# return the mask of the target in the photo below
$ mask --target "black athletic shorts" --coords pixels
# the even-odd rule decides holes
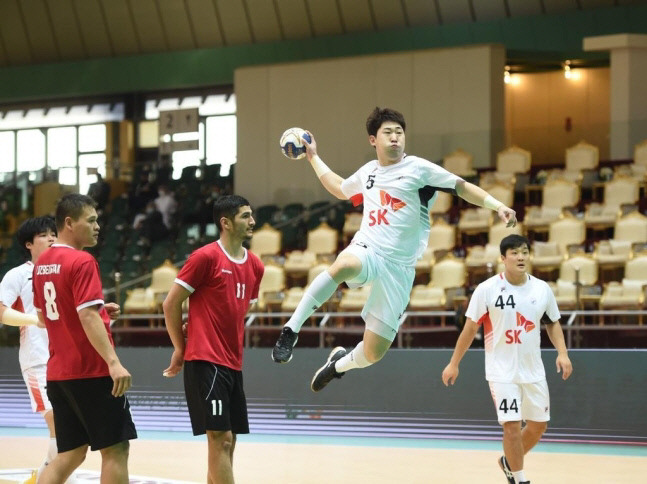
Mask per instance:
[[[220,431],[231,431],[235,434],[244,434],[249,433],[249,426],[246,400],[243,388],[243,379],[242,372],[210,362],[195,360],[184,362],[184,382],[186,399],[194,436],[204,434],[207,430]]]
[[[89,443],[92,450],[103,449],[124,441],[137,438],[136,430],[131,416],[129,402],[125,395],[120,397],[112,397],[113,380],[109,377],[92,378],[57,381],[47,381],[47,394],[53,409],[58,451],[65,452]]]

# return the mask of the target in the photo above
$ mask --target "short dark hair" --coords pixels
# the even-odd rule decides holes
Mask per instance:
[[[249,206],[250,204],[244,197],[237,195],[226,195],[217,198],[214,202],[213,209],[213,213],[214,221],[219,231],[223,231],[219,221],[223,216],[231,220],[233,220],[240,207],[245,206]]]
[[[33,242],[35,237],[39,234],[44,232],[51,231],[55,234],[57,233],[56,226],[53,217],[49,215],[31,218],[24,221],[17,230],[15,235],[23,255],[27,261],[31,259],[31,253],[26,247],[27,242]]]
[[[68,216],[75,220],[76,220],[81,216],[85,208],[88,207],[96,208],[97,206],[96,202],[91,197],[84,195],[75,193],[71,193],[64,196],[60,199],[57,205],[55,214],[56,226],[59,231],[64,227],[65,220]]]
[[[406,130],[406,123],[403,115],[399,112],[393,109],[376,107],[370,114],[366,122],[366,128],[369,136],[375,136],[377,132],[384,122],[391,121],[398,123],[405,132]]]
[[[530,251],[531,246],[528,238],[524,236],[516,234],[512,234],[505,237],[501,240],[500,247],[500,253],[504,257],[509,249],[516,249],[526,245]]]

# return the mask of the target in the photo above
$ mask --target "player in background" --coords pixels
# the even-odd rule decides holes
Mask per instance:
[[[184,368],[184,388],[194,435],[207,434],[208,450],[208,484],[233,484],[233,457],[237,434],[249,433],[247,406],[243,387],[242,364],[243,360],[244,318],[251,303],[256,301],[264,268],[259,258],[243,247],[243,242],[251,238],[255,223],[248,200],[236,195],[219,197],[214,203],[213,215],[220,232],[219,240],[199,248],[191,254],[179,273],[163,304],[166,327],[174,347],[169,367],[163,372],[164,376],[173,377]],[[186,343],[182,326],[182,304],[188,297],[189,307]]]
[[[442,373],[442,380],[445,385],[454,384],[459,374],[459,364],[472,342],[480,326],[484,327],[486,379],[489,383],[499,422],[503,427],[503,441],[504,455],[498,461],[510,484],[528,483],[523,470],[524,457],[539,441],[545,430],[550,417],[549,393],[540,351],[540,322],[545,319],[547,334],[557,351],[556,366],[565,381],[571,376],[572,369],[559,319],[560,315],[554,295],[547,283],[528,274],[528,263],[530,255],[530,244],[527,238],[519,235],[508,235],[500,242],[500,251],[505,270],[478,285],[472,296],[466,312],[466,322],[457,342],[451,360]],[[521,427],[521,420],[526,420],[526,426]]]
[[[137,437],[130,413],[130,406],[125,394],[132,384],[132,377],[117,358],[109,326],[111,317],[117,317],[118,310],[109,314],[104,304],[98,265],[94,257],[81,249],[96,245],[99,231],[95,202],[85,195],[67,194],[58,202],[55,217],[59,240],[41,255],[35,265],[33,275],[34,306],[41,322],[45,324],[48,332],[50,356],[47,366],[47,394],[53,407],[58,453],[38,479],[39,484],[63,483],[84,460],[88,449],[99,450],[102,458],[101,481],[117,484],[128,484],[128,460],[129,440]]]
[[[27,219],[17,230],[15,236],[26,260],[23,264],[8,271],[0,283],[0,321],[5,324],[20,327],[20,339],[19,360],[22,373],[30,398],[32,410],[41,414],[46,422],[50,437],[47,454],[39,469],[25,483],[35,483],[37,477],[48,463],[57,455],[56,439],[52,409],[46,393],[46,366],[49,356],[47,330],[37,326],[38,320],[33,304],[32,275],[34,264],[40,255],[56,241],[56,227],[53,217],[44,216]]]
[[[372,284],[371,292],[362,312],[366,327],[362,340],[350,353],[341,347],[334,348],[325,364],[316,373],[311,384],[312,391],[320,391],[334,378],[340,378],[347,371],[372,365],[383,357],[391,345],[398,331],[401,317],[407,306],[415,274],[415,263],[426,247],[430,230],[429,209],[435,201],[438,191],[446,191],[457,195],[471,203],[493,209],[508,226],[516,224],[515,212],[478,187],[424,159],[404,154],[406,123],[401,113],[391,109],[375,108],[366,121],[369,143],[375,148],[377,159],[368,162],[347,179],[343,179],[329,168],[318,155],[315,137],[310,132],[311,142],[304,141],[307,157],[321,183],[333,196],[343,200],[349,199],[356,205],[363,203],[363,216],[360,228],[347,248],[342,251],[332,265],[313,280],[293,314],[284,327],[272,353],[274,362],[283,363],[290,361],[299,330],[308,317],[334,293],[340,283],[345,282],[352,288]]]

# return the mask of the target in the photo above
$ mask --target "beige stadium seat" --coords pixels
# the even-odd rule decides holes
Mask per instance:
[[[421,283],[425,284],[429,282],[430,278],[431,270],[435,262],[435,254],[433,248],[427,247],[423,252],[420,258],[416,261],[415,266],[416,275],[415,279],[416,283]]]
[[[260,257],[268,255],[276,255],[280,253],[282,236],[281,232],[267,223],[265,223],[261,228],[255,231],[250,243],[250,250],[255,254]]]
[[[638,165],[647,166],[647,138],[641,142],[635,145],[634,154],[634,164]]]
[[[330,264],[326,263],[318,263],[310,268],[308,271],[307,276],[307,285],[311,285],[310,284],[314,279],[316,277],[321,273],[325,271],[329,266],[330,268]]]
[[[565,169],[569,171],[595,170],[598,166],[599,160],[599,148],[584,141],[580,141],[578,144],[566,149],[565,156]]]
[[[586,227],[594,231],[603,231],[614,227],[615,223],[620,216],[621,212],[619,205],[600,204],[595,202],[587,205],[584,214],[584,219]]]
[[[527,208],[525,214],[523,222],[526,233],[535,232],[548,232],[550,224],[555,221],[559,220],[562,214],[561,209],[557,208],[538,206],[532,206]]]
[[[495,273],[497,265],[501,259],[499,245],[487,244],[484,246],[473,246],[469,248],[465,261],[468,277],[468,286],[476,285]]]
[[[577,254],[563,261],[560,268],[560,273],[558,281],[566,281],[575,283],[578,276],[579,278],[579,283],[586,286],[591,286],[596,284],[598,280],[598,265],[596,260],[590,255],[582,253],[583,254]]]
[[[460,148],[444,157],[443,162],[443,167],[447,170],[461,177],[466,178],[472,177],[476,175],[476,172],[473,168],[473,156]]]
[[[634,258],[627,261],[625,265],[625,273],[624,275],[625,279],[633,280],[637,280],[643,282],[647,285],[647,254],[637,254]]]
[[[533,244],[531,259],[532,269],[532,274],[540,273],[542,274],[551,273],[559,269],[562,263],[566,258],[566,251],[560,245],[555,242],[547,242],[535,241]]]
[[[136,288],[127,291],[127,296],[123,306],[123,311],[125,318],[123,318],[124,326],[129,327],[130,323],[127,317],[128,314],[151,314],[157,312],[157,305],[155,301],[155,297],[153,291],[149,288]],[[151,327],[156,325],[158,321],[151,319],[145,321]]]
[[[297,285],[298,286],[303,286],[309,270],[317,264],[317,256],[314,252],[294,250],[287,255],[283,268],[285,272],[287,280],[287,286],[290,287]]]
[[[612,180],[605,183],[604,190],[604,203],[607,205],[615,205],[619,206],[625,204],[634,204],[638,202],[639,196],[639,181],[634,178],[623,176],[625,177],[617,177]]]
[[[564,179],[548,180],[542,190],[542,206],[544,207],[562,209],[566,207],[576,207],[580,199],[580,189],[578,184]]]
[[[490,195],[501,202],[508,207],[512,207],[514,199],[514,185],[508,184],[501,182],[496,182],[485,189]]]
[[[501,240],[505,237],[513,234],[522,235],[524,230],[523,223],[519,222],[513,227],[507,227],[497,216],[494,222],[489,231],[488,238],[488,244],[493,245],[499,247]]]
[[[370,295],[371,285],[366,285],[359,288],[348,288],[342,290],[342,296],[338,306],[338,310],[344,312],[350,312],[361,311],[369,296]]]
[[[643,309],[645,302],[645,282],[626,279],[621,282],[613,281],[607,284],[600,299],[600,309],[604,310],[619,309]],[[638,324],[643,325],[643,314],[638,314]],[[604,325],[604,317],[600,316],[599,323]],[[624,315],[623,322],[628,318]]]
[[[301,287],[292,287],[285,292],[285,295],[281,303],[281,312],[293,312],[303,297],[305,289]]]
[[[440,311],[446,309],[447,299],[444,289],[428,285],[419,284],[413,286],[408,307],[408,311]],[[428,323],[433,319],[429,316],[423,316],[417,317],[413,315],[407,319],[415,325],[423,321]],[[440,316],[440,325],[445,327],[445,315]]]
[[[161,309],[161,305],[172,286],[179,271],[168,259],[163,264],[159,266],[152,271],[151,283],[149,287],[153,294],[154,299],[158,309]]]
[[[337,252],[338,240],[338,232],[334,229],[324,222],[314,229],[308,232],[307,237],[307,243],[306,250],[317,255],[324,254],[334,254]]]
[[[257,305],[258,310],[263,311],[267,311],[274,309],[274,305],[280,304],[282,297],[282,292],[285,288],[285,273],[283,268],[273,264],[266,264],[264,274],[259,287],[259,293]]]
[[[586,238],[586,227],[584,221],[576,218],[567,213],[561,219],[551,223],[549,226],[549,231],[548,242],[556,242],[560,247],[563,253],[567,253],[569,246],[582,244]]]
[[[450,225],[443,218],[438,218],[432,223],[430,230],[428,242],[428,247],[434,251],[446,251],[451,250],[455,247],[456,241],[456,230],[454,225]]]
[[[498,153],[496,161],[496,173],[508,173],[512,174],[519,173],[529,173],[531,166],[531,153],[517,146],[512,146]]]
[[[620,241],[612,239],[596,241],[593,256],[598,261],[600,283],[604,283],[610,280],[619,280],[623,277],[625,264],[633,257],[632,245],[630,241]],[[622,275],[613,276],[617,273],[622,273]],[[609,279],[606,278],[609,273]]]
[[[461,211],[461,213],[458,224],[459,239],[462,244],[464,236],[475,236],[479,234],[489,234],[490,227],[492,226],[494,217],[494,212],[488,208],[468,208]]]
[[[466,282],[466,268],[464,260],[456,258],[451,254],[447,254],[445,258],[435,263],[432,269],[432,275],[429,285],[433,287],[438,287],[443,289],[463,287]]]
[[[614,239],[619,240],[625,240],[634,243],[643,243],[647,242],[647,217],[636,211],[634,211],[619,218],[616,222],[614,229]]]
[[[558,306],[560,310],[572,310],[577,308],[577,288],[574,282],[558,280],[555,282],[549,281],[548,283],[554,293]]]

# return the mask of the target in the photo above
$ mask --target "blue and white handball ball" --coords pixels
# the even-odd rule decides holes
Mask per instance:
[[[311,143],[311,136],[304,130],[297,127],[293,127],[286,130],[282,135],[280,139],[280,146],[283,154],[288,158],[295,160],[300,159],[306,156],[306,148],[303,143],[302,138]]]

